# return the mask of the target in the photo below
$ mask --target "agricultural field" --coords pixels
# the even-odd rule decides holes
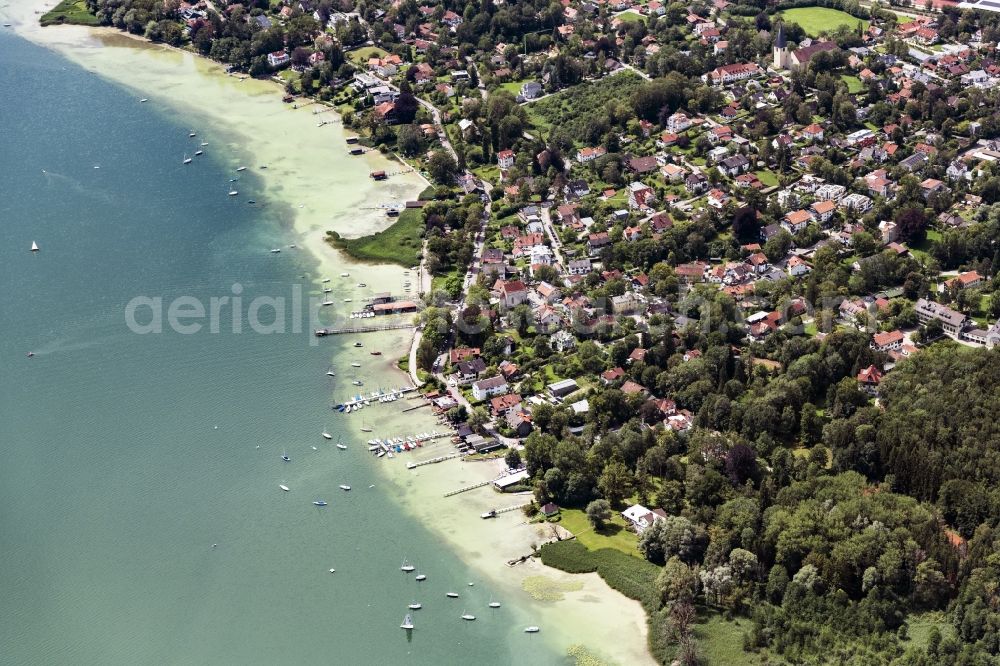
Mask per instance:
[[[840,10],[821,7],[805,7],[789,9],[781,12],[782,18],[789,22],[795,23],[802,27],[809,36],[815,37],[824,32],[831,32],[842,26],[856,28],[859,22],[867,29],[868,21],[860,19]]]

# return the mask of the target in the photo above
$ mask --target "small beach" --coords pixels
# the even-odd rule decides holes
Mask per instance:
[[[275,83],[227,76],[220,65],[186,52],[153,45],[113,30],[65,26],[42,28],[37,25],[38,13],[52,2],[2,10],[21,36],[54,50],[97,75],[128,88],[170,116],[181,115],[207,151],[230,162],[233,170],[243,165],[262,189],[254,195],[282,229],[283,252],[306,252],[315,270],[305,277],[319,293],[320,279],[330,277],[338,304],[322,314],[325,323],[360,307],[360,300],[373,292],[388,291],[403,297],[404,272],[404,267],[355,263],[329,246],[323,238],[329,228],[347,236],[361,236],[384,229],[393,222],[377,206],[414,199],[427,183],[416,173],[402,173],[378,184],[368,177],[370,170],[402,171],[405,166],[378,154],[348,157],[343,127],[336,122],[317,127],[318,119],[332,119],[334,111],[314,115],[312,104],[295,109],[281,101],[281,90]],[[407,470],[406,463],[453,452],[453,446],[446,440],[390,460],[367,460],[385,481],[383,489],[406,513],[442,539],[464,562],[484,576],[476,585],[489,588],[518,614],[518,620],[542,627],[540,638],[564,653],[581,644],[589,654],[610,664],[655,664],[646,649],[646,621],[641,605],[613,591],[596,574],[570,575],[545,567],[533,559],[510,568],[506,562],[531,552],[532,546],[553,538],[548,524],[528,525],[521,511],[512,511],[486,521],[479,517],[486,510],[527,502],[530,497],[498,495],[489,486],[445,499],[444,492],[498,477],[504,463],[450,461]],[[409,350],[410,331],[391,331],[367,336],[355,355],[363,360],[364,391],[410,383],[394,364]],[[405,434],[441,429],[427,408],[401,414],[404,403],[376,405],[348,418],[347,430],[359,433],[351,448],[362,449],[361,443],[372,435]],[[326,341],[339,376],[350,377],[348,339]],[[318,388],[315,402],[341,401],[346,395],[331,395]],[[357,431],[364,421],[377,420],[377,431],[369,436]],[[370,349],[384,352],[377,360],[369,355]]]

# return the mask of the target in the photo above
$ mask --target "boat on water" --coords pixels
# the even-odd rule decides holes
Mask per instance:
[[[360,368],[361,366],[361,364],[357,362],[352,362],[351,365],[353,367]]]
[[[415,580],[419,581],[423,581],[426,580],[426,575],[422,574],[418,574],[415,579]]]
[[[400,627],[405,630],[413,630],[414,626],[412,618],[410,614],[406,614]]]
[[[496,510],[491,510],[481,514],[481,518],[484,519],[488,519],[496,517],[497,513]]]
[[[352,299],[350,298],[346,298],[345,297],[344,302],[352,302]]]
[[[239,172],[245,171],[247,167],[243,166],[241,166],[237,168],[236,171]]]
[[[383,353],[381,351],[377,351],[371,351],[370,354],[374,356],[379,356]]]
[[[328,376],[333,377],[335,376],[335,372],[331,369],[326,372],[327,377]]]
[[[202,142],[201,141],[200,146],[204,147],[209,145],[208,142]]]
[[[464,613],[461,615],[461,619],[467,621],[473,621],[477,618],[473,615],[468,613]]]
[[[189,138],[193,138],[196,137],[196,132],[192,131],[189,134]]]
[[[320,281],[323,283],[328,283],[330,282],[330,278],[324,278]]]
[[[376,456],[380,458],[385,456],[386,454],[387,453],[383,450],[379,450]]]
[[[314,451],[318,451],[318,448],[315,446],[311,446],[311,449]]]
[[[204,150],[199,150],[195,151],[194,155],[197,156],[203,155]]]
[[[459,594],[455,592],[447,592],[445,597],[452,598],[458,598]]]
[[[279,248],[274,248],[270,250],[271,253],[276,254],[281,252],[281,249]]]
[[[363,432],[371,432],[372,430],[371,428],[363,425],[360,429]]]
[[[324,430],[321,434],[325,439],[329,440],[333,439],[331,434]]]
[[[354,347],[358,348],[363,347],[363,343],[359,341],[357,341],[354,343]]]
[[[349,491],[351,490],[351,486],[350,485],[342,484],[338,486],[340,487],[339,488],[345,491]]]
[[[419,603],[414,601],[408,605],[408,608],[412,610],[418,610],[422,608],[422,605]]]
[[[139,101],[140,103],[144,103],[148,102],[148,98],[142,98]],[[6,26],[10,24],[5,24],[5,26]]]
[[[286,452],[283,452],[281,459],[286,462],[288,462],[290,461],[290,457],[288,456]]]
[[[248,200],[248,204],[255,204],[256,202],[255,200],[251,199],[252,200]]]
[[[335,573],[335,568],[330,568],[329,571],[330,574]]]
[[[347,272],[342,272],[340,275],[340,277],[349,277],[349,273]]]
[[[343,450],[347,450],[347,446],[341,443],[337,443],[336,445],[338,449]]]
[[[491,600],[488,605],[489,607],[494,609],[499,608],[500,608],[501,604],[493,599],[492,594],[491,596]]]
[[[367,284],[362,282],[363,283],[358,283],[357,287],[360,288],[366,288],[367,286]]]
[[[328,287],[323,289],[323,293],[327,294],[332,292],[332,288],[328,288]]]
[[[188,157],[185,153],[182,164],[189,164],[193,161],[191,157]]]
[[[404,572],[411,572],[416,568],[412,565],[404,557],[400,570]]]
[[[238,190],[234,189],[229,190],[228,195],[229,196],[234,196],[238,195]]]
[[[525,634],[526,633],[538,633],[541,629],[537,626],[529,626],[524,629]]]
[[[40,250],[39,246],[38,245],[35,241],[32,241],[31,248],[31,252],[39,252]]]
[[[352,383],[353,385],[358,386],[362,386],[363,384],[364,383],[360,380],[354,380]]]
[[[330,306],[334,305],[334,302],[330,300],[326,300],[322,302],[321,305],[326,306]]]
[[[279,488],[283,491],[287,492],[291,490],[290,489],[287,485],[283,484],[279,484]]]
[[[325,501],[321,500],[317,500],[313,502],[314,505],[318,507],[324,507],[328,505],[329,504]]]

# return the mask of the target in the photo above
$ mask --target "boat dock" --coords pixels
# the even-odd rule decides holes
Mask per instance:
[[[413,323],[399,322],[365,326],[350,326],[335,328],[322,328],[315,331],[315,337],[323,337],[332,335],[374,332],[379,331],[416,328]]]
[[[386,390],[380,388],[365,395],[357,394],[344,402],[333,406],[332,408],[337,411],[346,414],[357,411],[374,402],[386,403],[395,401],[403,398],[407,395],[418,390],[415,386],[412,386]]]
[[[391,458],[398,454],[421,447],[426,443],[439,439],[452,436],[454,432],[440,432],[435,430],[429,433],[420,433],[416,435],[399,436],[382,439],[376,438],[368,441],[370,451],[379,457],[385,456]],[[444,459],[443,457],[432,461],[437,463]]]
[[[527,502],[517,505],[510,506],[500,509],[494,509],[493,511],[494,515],[498,515],[509,512],[522,509],[526,506],[528,506],[533,502]]]

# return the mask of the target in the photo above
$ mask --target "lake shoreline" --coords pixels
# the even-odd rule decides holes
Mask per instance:
[[[372,183],[364,169],[348,168],[339,171],[329,168],[338,148],[346,159],[364,162],[369,171],[392,164],[386,156],[374,153],[347,159],[343,128],[336,124],[318,129],[309,110],[293,109],[283,103],[276,83],[225,75],[220,65],[183,49],[155,44],[112,28],[93,28],[67,25],[46,27],[25,24],[19,31],[23,37],[62,54],[88,70],[149,97],[151,103],[191,117],[200,124],[198,135],[207,139],[213,152],[222,144],[233,156],[228,159],[234,169],[241,164],[268,165],[266,172],[252,167],[255,178],[262,180],[263,197],[274,208],[276,221],[287,225],[295,243],[317,267],[306,276],[318,289],[320,277],[350,272],[350,282],[371,284],[370,291],[389,291],[400,278],[398,266],[350,260],[325,240],[328,228],[364,237],[387,229],[385,214],[363,214],[365,204],[377,203],[381,196],[399,203],[416,198],[427,187],[419,173],[394,177],[384,184]],[[528,525],[517,510],[495,520],[482,520],[478,515],[495,504],[516,499],[496,494],[488,488],[460,495],[461,519],[451,515],[458,501],[442,497],[450,485],[461,485],[466,478],[489,480],[500,473],[496,461],[464,463],[458,460],[407,470],[404,460],[375,461],[403,510],[442,539],[499,589],[504,589],[512,607],[531,596],[535,600],[523,603],[540,619],[530,621],[542,627],[542,639],[564,651],[580,644],[601,658],[631,664],[653,663],[646,646],[646,617],[639,604],[611,589],[596,575],[571,575],[544,566],[534,558],[512,568],[505,561],[531,551],[532,544],[545,538],[545,524]],[[541,601],[526,589],[532,585],[554,586],[562,599]],[[354,201],[338,203],[333,211],[326,193],[332,189],[353,190]],[[430,429],[423,425],[434,421],[425,416],[407,415],[407,427],[414,431]],[[345,283],[337,286],[338,295],[355,299],[368,293]],[[420,456],[433,454],[434,447],[425,447]]]

